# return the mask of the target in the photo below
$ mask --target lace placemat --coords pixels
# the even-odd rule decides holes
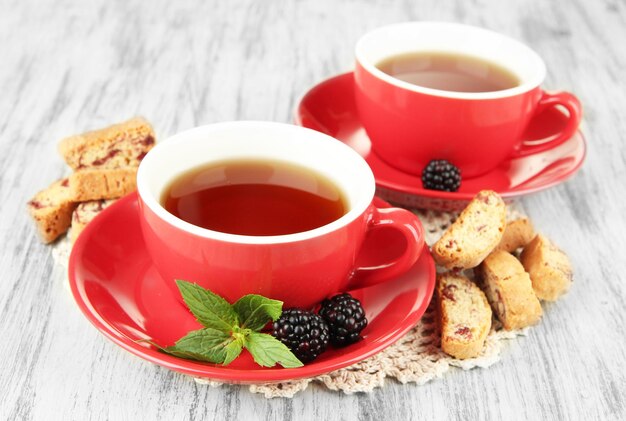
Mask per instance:
[[[476,358],[464,360],[458,360],[444,353],[440,347],[440,336],[436,326],[434,306],[431,304],[418,324],[402,338],[395,343],[379,353],[354,365],[312,378],[280,383],[249,385],[250,392],[263,394],[266,398],[283,397],[291,397],[304,390],[312,383],[349,394],[359,392],[369,392],[378,387],[382,387],[388,377],[393,378],[402,383],[424,384],[435,378],[441,377],[453,367],[467,370],[477,367],[486,368],[500,360],[500,353],[504,340],[511,339],[521,335],[526,335],[528,328],[515,331],[505,331],[495,318],[492,329],[486,340],[482,354]],[[426,242],[429,246],[436,242],[457,216],[457,213],[415,210],[425,229]],[[67,269],[71,246],[67,238],[56,243],[53,248],[53,255],[57,263]],[[515,204],[510,204],[509,209],[509,219],[515,219],[523,213]],[[195,378],[196,383],[219,387],[222,383],[205,379]]]

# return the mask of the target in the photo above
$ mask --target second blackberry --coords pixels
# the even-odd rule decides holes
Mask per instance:
[[[366,327],[368,322],[360,302],[347,293],[343,293],[323,301],[320,309],[319,314],[327,323],[330,331],[330,341],[334,346],[339,347],[346,346],[361,340],[360,332]]]

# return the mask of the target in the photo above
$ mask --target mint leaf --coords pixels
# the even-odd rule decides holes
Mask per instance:
[[[161,351],[174,356],[186,359],[201,361],[215,362],[209,360],[203,355],[198,353],[187,351],[183,351],[178,349],[174,346],[164,348],[160,348]]]
[[[230,333],[237,320],[237,315],[231,306],[225,299],[214,293],[195,284],[181,280],[177,280],[176,282],[183,299],[190,310],[197,320],[207,328],[218,330],[225,333]]]
[[[229,364],[239,356],[242,351],[243,347],[242,343],[238,340],[234,340],[228,344],[224,349],[225,353],[225,357],[222,363],[225,366]]]
[[[220,364],[224,364],[228,357],[231,362],[238,354],[232,357],[234,350],[229,345],[236,341],[230,334],[210,328],[203,329],[192,331],[177,341],[174,346],[161,349],[165,352],[176,356]]]
[[[256,363],[265,367],[272,367],[277,363],[286,368],[303,367],[303,363],[297,359],[295,355],[281,342],[269,334],[254,332],[250,332],[247,336],[244,345],[252,355]]]
[[[255,331],[261,330],[268,322],[277,320],[281,316],[283,302],[267,298],[260,295],[250,294],[241,298],[233,304],[233,309],[237,314],[241,328],[246,328]]]

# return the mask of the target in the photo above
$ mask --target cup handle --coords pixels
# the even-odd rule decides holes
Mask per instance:
[[[374,266],[364,266],[356,267],[352,272],[348,286],[348,290],[365,287],[389,280],[407,271],[418,260],[424,244],[424,233],[423,228],[417,216],[407,210],[398,208],[377,208],[373,206],[373,212],[368,224],[367,231],[386,229],[393,229],[398,231],[406,238],[406,248],[400,256],[383,264],[378,264]]]
[[[543,92],[535,111],[535,116],[539,114],[548,108],[560,105],[564,107],[568,113],[568,120],[563,130],[544,139],[539,143],[527,144],[523,143],[520,149],[513,153],[515,157],[520,157],[538,153],[555,147],[563,143],[574,135],[579,125],[582,115],[582,107],[579,100],[573,94],[566,92],[561,92],[551,93]]]

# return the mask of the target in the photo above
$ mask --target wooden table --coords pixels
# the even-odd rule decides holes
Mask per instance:
[[[210,1],[193,3],[189,1],[0,1],[0,419],[103,419],[324,419],[618,419],[626,417],[625,286],[626,260],[626,116],[626,4],[622,1],[401,1]],[[528,335],[508,343],[500,363],[488,369],[454,370],[424,386],[402,385],[392,380],[371,394],[346,395],[313,386],[293,399],[268,400],[236,385],[214,388],[195,384],[190,378],[146,363],[120,349],[97,332],[80,313],[63,285],[64,273],[54,264],[50,247],[40,244],[24,206],[31,196],[67,171],[55,148],[62,137],[141,114],[153,122],[160,138],[193,126],[227,120],[252,119],[290,122],[297,100],[312,84],[353,67],[353,44],[362,33],[383,24],[409,20],[438,20],[462,22],[487,27],[528,43],[545,59],[549,70],[545,87],[574,91],[585,105],[583,131],[590,145],[586,163],[574,179],[521,201],[537,227],[562,245],[575,264],[575,282],[569,294],[556,305],[547,305],[543,322]]]

